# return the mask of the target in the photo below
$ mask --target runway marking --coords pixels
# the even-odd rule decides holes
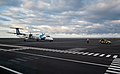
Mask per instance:
[[[0,44],[0,46],[6,46],[11,47],[15,47],[18,48],[23,46],[18,46],[12,45],[4,44]]]
[[[83,54],[85,52],[79,52],[76,54]]]
[[[119,55],[114,55],[113,58],[117,58],[118,56]]]
[[[72,54],[76,54],[75,50],[74,52],[73,50]]]
[[[79,51],[77,52],[88,49],[86,48],[74,48],[70,49],[67,50],[71,51]]]
[[[3,51],[5,49],[0,49],[0,51]]]
[[[86,52],[81,55],[85,55],[89,53],[90,52]]]
[[[115,68],[107,68],[110,69],[120,71],[120,69],[115,69],[117,68],[119,67],[117,67]]]
[[[120,74],[120,58],[117,58],[113,60],[111,64],[106,71],[106,73],[104,74],[114,74],[112,73],[116,74]]]
[[[89,53],[91,54],[87,54],[89,55],[93,55],[95,53]]]
[[[120,72],[113,71],[109,70],[105,71],[110,73],[114,74],[112,73],[119,74]],[[108,74],[108,73],[107,72],[107,74]]]
[[[97,53],[92,56],[96,56],[100,54],[98,53]]]
[[[16,53],[28,55],[41,57],[53,59],[65,61],[78,63],[82,63],[92,65],[104,67],[108,67],[108,65],[99,64],[95,63],[87,62],[75,60],[62,58],[50,56],[42,55],[35,54],[22,52],[15,51],[11,51],[11,52],[15,52]]]
[[[30,47],[22,46],[10,45],[4,44],[0,44],[2,46],[16,47],[18,48],[16,49],[8,49],[10,50],[5,49],[1,49],[1,51],[14,51],[27,50],[34,49],[35,50],[46,51],[53,52],[64,53],[68,54],[66,53],[73,54],[86,55],[92,56],[96,56],[109,58],[112,57],[114,59],[118,57],[118,55],[113,55],[100,53],[86,52],[80,52],[67,50],[63,50],[51,49],[42,48]],[[106,55],[106,56],[105,57],[105,55]]]
[[[13,70],[4,66],[0,65],[0,68],[7,70],[16,74],[23,74],[23,73]]]
[[[109,67],[114,68],[119,68],[120,70],[120,67],[118,66],[114,66],[112,65]],[[118,64],[117,63],[117,65],[118,65]]]
[[[102,57],[106,54],[101,54],[100,57]]]
[[[112,55],[108,55],[105,57],[110,57]]]
[[[67,52],[70,54],[73,52],[69,51]],[[59,49],[58,52],[60,51]]]

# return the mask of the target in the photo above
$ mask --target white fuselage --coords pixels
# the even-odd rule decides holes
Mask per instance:
[[[29,37],[29,34],[24,34],[26,35],[16,35],[20,38],[22,38],[26,40],[31,39],[39,40],[48,41],[53,41],[53,38],[49,36],[43,35],[41,36],[40,34],[38,35],[35,34],[34,36],[33,33],[31,37]]]

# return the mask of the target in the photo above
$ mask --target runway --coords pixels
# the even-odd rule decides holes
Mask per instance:
[[[116,59],[119,59],[120,53],[120,39],[108,39],[112,41],[112,44],[108,45],[104,44],[100,44],[98,43],[99,39],[90,39],[90,43],[88,44],[86,43],[86,39],[74,38],[57,38],[53,40],[55,41],[53,42],[44,42],[40,41],[38,42],[31,40],[25,42],[21,39],[0,39],[0,73],[10,74],[96,74],[115,73],[119,73],[120,71],[119,66],[113,66],[115,65],[120,65],[119,62],[119,60],[117,60],[117,64],[116,63]]]

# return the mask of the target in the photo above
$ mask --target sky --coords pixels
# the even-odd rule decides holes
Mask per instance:
[[[30,33],[28,32],[35,33],[45,33],[49,34],[53,37],[120,37],[120,0],[0,0],[0,37],[15,37],[17,36],[7,33],[8,32],[13,32],[13,29],[8,28],[11,27],[17,27],[26,28],[22,31],[28,33]]]

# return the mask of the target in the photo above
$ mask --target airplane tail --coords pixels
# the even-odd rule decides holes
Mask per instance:
[[[19,28],[11,27],[9,28],[16,29],[16,33],[12,33],[18,35],[24,35],[26,34],[20,33],[20,29],[24,29],[23,28]]]
[[[16,28],[16,34],[18,35],[22,35],[20,32],[19,28]]]

